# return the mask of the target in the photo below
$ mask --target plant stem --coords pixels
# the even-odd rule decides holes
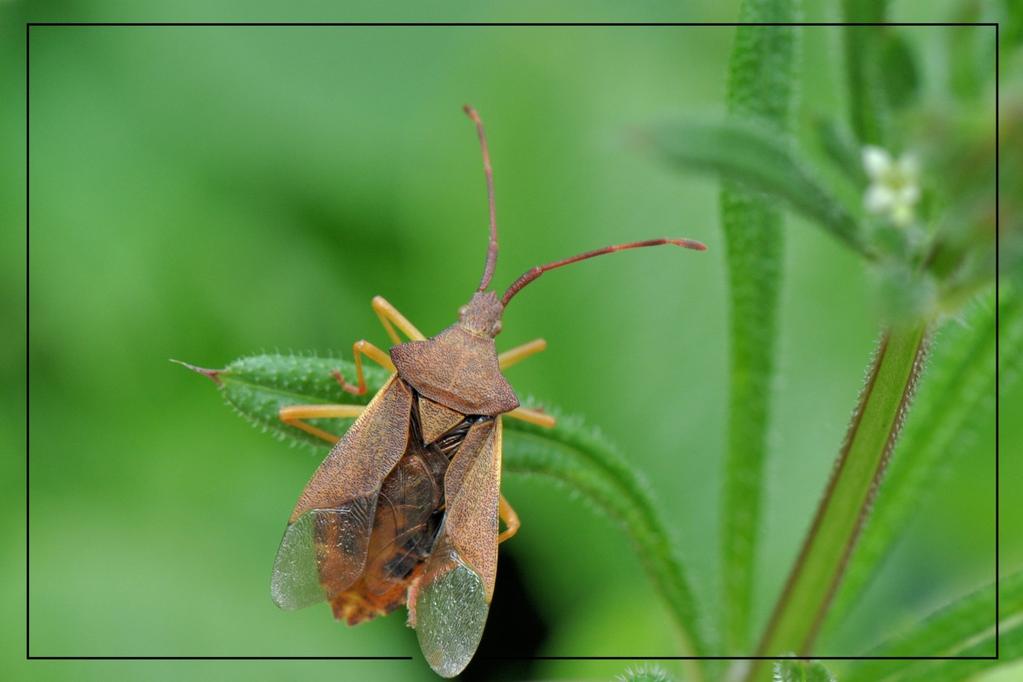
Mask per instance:
[[[809,655],[864,523],[912,398],[928,347],[929,322],[920,322],[909,326],[889,329],[882,335],[863,390],[823,498],[756,653],[765,656],[794,654]],[[746,679],[756,679],[762,667],[754,663]]]
[[[884,134],[885,110],[881,100],[882,90],[879,81],[878,60],[880,28],[860,26],[853,27],[847,26],[843,29],[846,75],[849,94],[850,117],[853,130],[861,144],[883,144]],[[842,0],[843,19],[847,22],[885,22],[887,4],[886,0]]]
[[[722,579],[726,644],[730,653],[748,652],[751,608],[760,521],[762,478],[772,397],[777,313],[784,253],[782,214],[775,200],[731,182],[721,184],[721,210],[730,285],[730,357],[728,442],[722,510]],[[758,123],[773,134],[786,139],[791,115],[798,28],[750,25],[738,28],[731,59],[727,96],[729,114],[734,118]],[[739,9],[742,22],[794,20],[798,14],[798,1],[790,0],[744,1]]]
[[[996,399],[996,373],[995,346],[999,343],[1001,362],[997,393],[1002,396],[1015,385],[1023,368],[1023,300],[1010,283],[1001,286],[1001,301],[996,301],[992,291],[966,311],[961,321],[948,321],[936,334],[935,348],[928,361],[928,370],[877,500],[876,505],[830,610],[823,637],[829,639],[859,602],[921,502],[931,496],[963,456],[973,452],[971,446],[978,435],[993,430]],[[995,328],[996,309],[999,319],[999,330]]]

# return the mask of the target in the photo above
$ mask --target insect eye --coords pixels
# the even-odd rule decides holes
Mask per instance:
[[[466,313],[468,309],[468,307],[463,305],[458,310],[458,314],[460,318],[465,316]]]

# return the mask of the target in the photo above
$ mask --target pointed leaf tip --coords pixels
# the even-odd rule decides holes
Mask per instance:
[[[222,384],[221,379],[218,377],[223,370],[208,369],[200,367],[178,360],[171,358],[171,362],[185,367],[195,372],[203,375],[207,377],[219,386]]]

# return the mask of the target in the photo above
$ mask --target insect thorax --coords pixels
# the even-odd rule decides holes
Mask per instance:
[[[513,389],[501,373],[493,337],[477,335],[461,323],[456,323],[431,339],[400,344],[391,348],[390,354],[399,376],[419,394],[448,409],[464,414],[495,416],[518,407],[519,403]]]

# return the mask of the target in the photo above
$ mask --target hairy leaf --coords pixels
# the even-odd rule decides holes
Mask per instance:
[[[990,657],[996,643],[993,630],[972,641],[957,654],[960,660],[944,660],[934,661],[920,660],[912,661],[896,673],[876,679],[876,682],[926,682],[972,680],[978,673],[997,667],[1006,666],[1023,659],[1023,618],[1019,618],[1002,626],[998,648],[998,658]]]
[[[847,130],[838,126],[834,122],[824,119],[820,119],[815,122],[814,131],[818,143],[826,159],[831,161],[835,170],[861,192],[867,186],[868,180],[863,164],[861,150]]]
[[[721,189],[721,210],[730,283],[730,362],[728,443],[722,504],[722,557],[725,627],[729,650],[735,653],[747,652],[761,508],[762,473],[767,441],[774,363],[778,300],[783,262],[782,213],[771,199],[727,180]],[[748,25],[738,28],[732,53],[727,95],[729,115],[734,119],[754,121],[781,137],[786,135],[791,115],[798,29],[794,27]],[[798,17],[798,3],[793,0],[747,0],[740,6],[740,20],[745,23],[769,21],[790,22]]]
[[[913,656],[995,656],[995,585],[988,584],[931,615],[905,633],[868,652],[870,656],[908,657]],[[965,679],[971,674],[988,667],[1020,658],[1023,654],[1023,570],[1003,577],[1000,585],[1001,599],[999,610],[1001,636],[998,660],[978,661],[905,661],[899,666],[886,661],[864,661],[851,668],[842,682],[907,682],[921,680]]]
[[[651,139],[657,150],[668,162],[681,168],[714,172],[751,190],[760,192],[822,227],[832,236],[861,254],[873,258],[873,252],[865,241],[861,226],[853,215],[820,180],[823,174],[775,133],[757,123],[734,121],[708,122],[687,121],[665,124],[654,129]]]

